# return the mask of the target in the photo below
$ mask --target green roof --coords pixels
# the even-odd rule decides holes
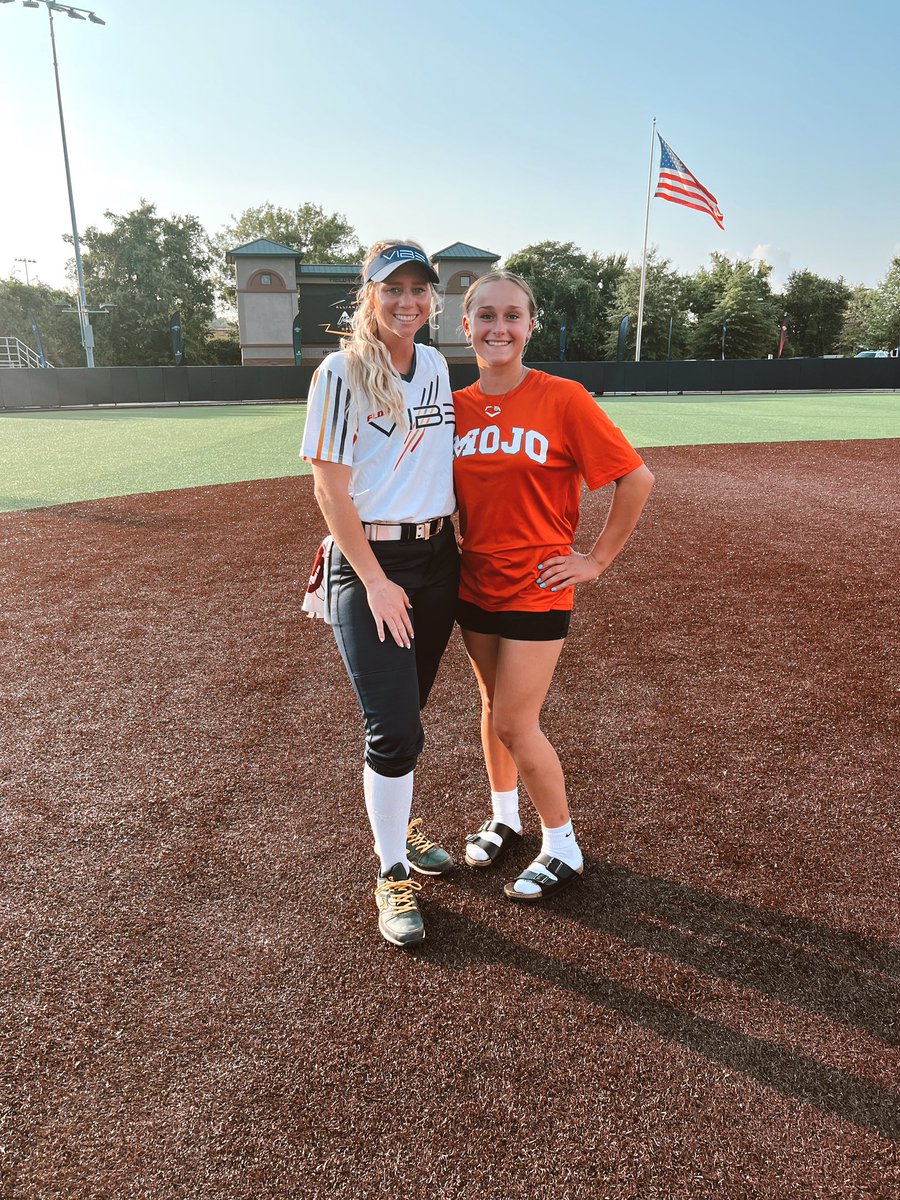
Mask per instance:
[[[300,264],[300,274],[306,276],[336,276],[357,278],[361,272],[361,264]]]
[[[457,242],[431,256],[433,262],[447,259],[480,260],[495,262],[499,260],[500,255],[462,243]]]
[[[265,238],[261,238],[227,251],[226,256],[227,260],[239,256],[274,257],[290,257],[296,259],[302,258],[302,252],[294,248],[283,245]]]

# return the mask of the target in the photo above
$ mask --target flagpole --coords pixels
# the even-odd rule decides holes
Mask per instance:
[[[639,297],[639,306],[637,320],[635,362],[640,361],[644,302],[646,278],[647,258],[647,248],[651,194],[656,131],[656,120],[654,116],[652,123],[650,156],[649,164],[644,236]]]

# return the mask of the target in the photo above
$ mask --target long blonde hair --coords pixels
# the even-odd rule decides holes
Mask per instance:
[[[399,373],[393,365],[388,350],[378,336],[374,304],[374,290],[379,284],[371,282],[362,284],[357,293],[357,306],[351,319],[351,332],[342,347],[348,358],[348,380],[351,393],[362,406],[367,403],[373,411],[386,411],[402,430],[407,427],[406,402]],[[361,274],[363,279],[370,264],[377,256],[393,246],[402,245],[411,246],[426,253],[419,244],[409,239],[390,239],[376,242],[370,248],[364,261]],[[440,298],[433,285],[429,282],[431,301],[429,322],[433,327],[440,308]]]

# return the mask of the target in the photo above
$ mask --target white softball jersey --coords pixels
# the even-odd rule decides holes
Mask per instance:
[[[351,467],[350,492],[361,521],[417,523],[454,512],[456,506],[453,487],[454,408],[447,365],[442,355],[432,347],[416,343],[414,363],[402,382],[407,407],[408,431],[400,430],[387,414],[373,409],[366,399],[352,396],[349,389],[347,355],[340,351],[327,355],[314,374],[307,403],[307,418],[301,450],[302,458],[343,464]]]

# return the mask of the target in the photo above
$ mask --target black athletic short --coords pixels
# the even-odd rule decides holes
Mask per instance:
[[[473,632],[500,636],[511,640],[534,641],[551,641],[565,638],[569,629],[571,618],[571,610],[555,610],[539,612],[512,610],[494,612],[485,610],[467,601],[457,600],[456,609],[456,619],[462,629]]]

